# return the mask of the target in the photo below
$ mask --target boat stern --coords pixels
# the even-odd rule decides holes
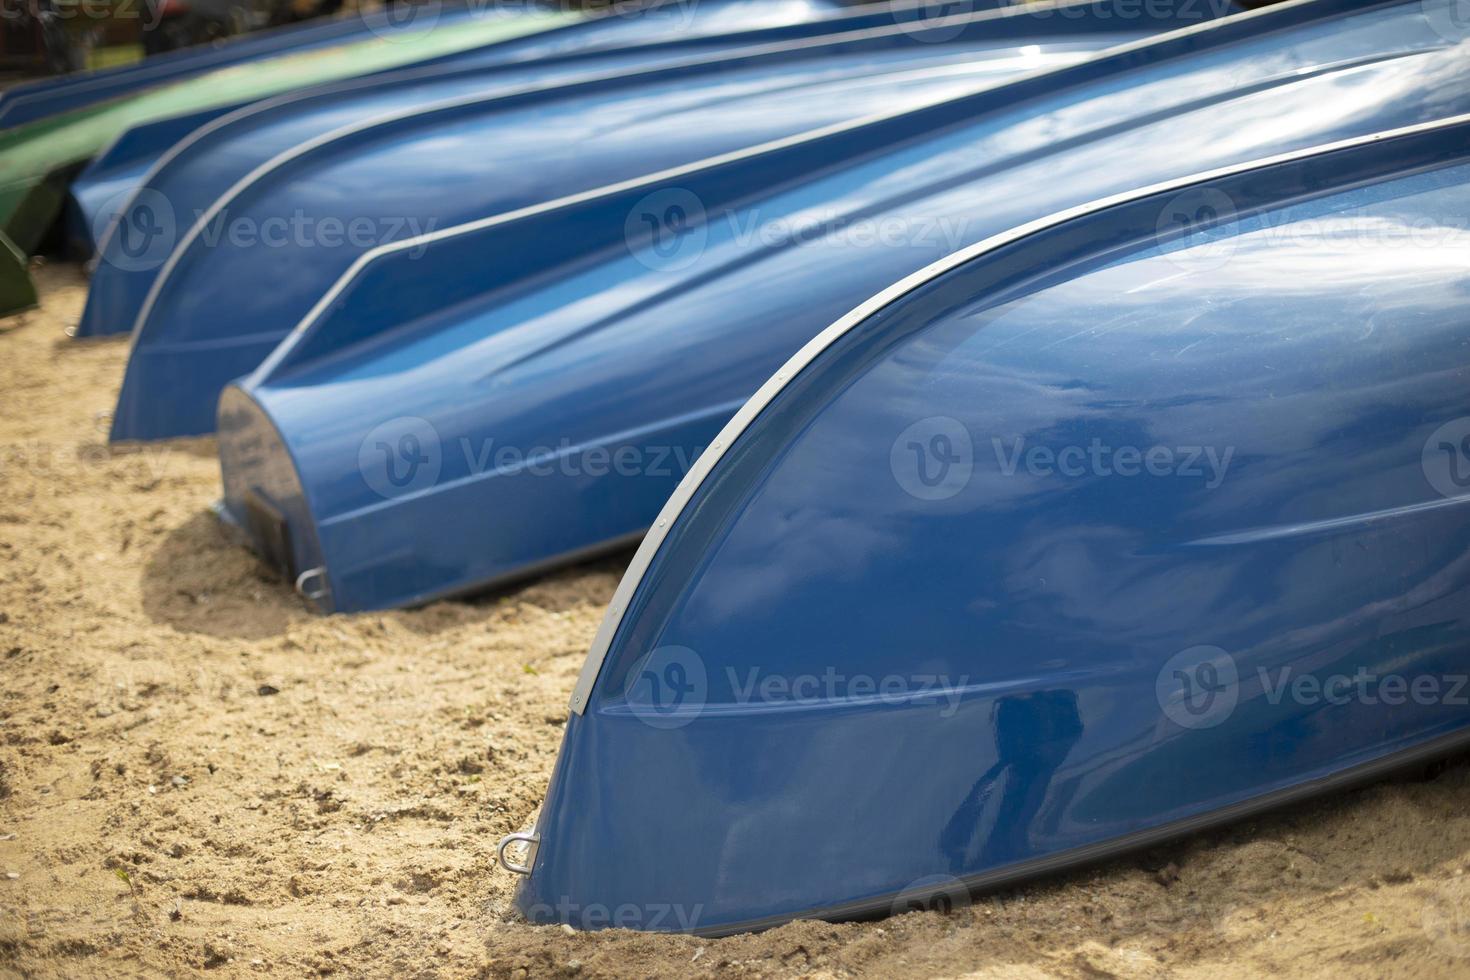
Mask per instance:
[[[221,520],[236,530],[263,562],[289,581],[309,604],[321,612],[334,611],[330,582],[312,514],[293,458],[272,421],[260,405],[239,387],[231,386],[224,391],[219,406],[219,447],[224,495],[217,509]]]

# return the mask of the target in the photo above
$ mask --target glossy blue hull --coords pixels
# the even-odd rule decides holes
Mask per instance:
[[[1470,109],[1466,46],[1447,43],[1421,4],[1318,2],[1270,7],[924,109],[846,126],[456,230],[359,264],[252,377],[226,390],[219,406],[226,510],[293,576],[311,572],[304,586],[323,610],[359,610],[419,602],[497,583],[638,539],[699,451],[784,358],[874,291],[971,242],[1066,207],[1177,175]]]
[[[999,235],[918,272],[840,320],[784,365],[738,413],[661,515],[618,590],[573,698],[573,715],[531,845],[518,905],[534,922],[724,933],[805,917],[844,917],[966,901],[972,890],[1103,857],[1465,746],[1470,740],[1470,351],[1470,115],[1129,193]]]
[[[576,70],[538,64],[490,85],[479,73],[372,92],[362,102],[325,99],[316,111],[267,114],[235,127],[223,148],[212,138],[170,163],[173,179],[148,181],[136,208],[182,215],[212,212],[159,241],[153,254],[131,255],[132,236],[115,235],[105,244],[81,325],[83,335],[120,323],[134,324],[135,348],[114,417],[113,439],[150,439],[209,432],[222,386],[252,370],[343,274],[372,249],[471,221],[865,115],[909,108],[981,89],[1025,71],[1079,60],[1094,50],[1146,33],[1146,24],[1095,17],[1068,19],[991,11],[971,14],[929,36],[906,23],[844,30],[811,38],[728,45],[714,52],[622,55],[579,64]],[[223,177],[280,145],[279,153],[232,185]],[[237,238],[235,232],[268,229],[297,220],[302,232]],[[350,224],[366,230],[359,239],[316,232]]]
[[[411,35],[429,26],[451,28],[462,18],[512,10],[510,3],[494,7],[474,3],[425,4],[426,13],[408,17],[371,10],[307,25],[285,27],[180,51],[154,56],[133,64],[22,83],[0,92],[0,128],[19,126],[141,92],[149,88],[262,58],[338,45],[371,36],[390,37],[398,31]],[[820,0],[702,0],[695,4],[666,0],[654,0],[641,4],[628,4],[601,21],[596,32],[599,44],[640,43],[653,33],[698,35],[710,31],[796,27],[810,19],[842,15],[841,5]],[[555,50],[565,41],[580,47],[586,38],[576,30],[548,46],[539,44],[519,49],[526,55]]]
[[[185,203],[204,208],[250,170],[247,160],[259,166],[281,151],[344,123],[496,84],[543,82],[596,66],[628,65],[735,44],[798,38],[839,29],[838,25],[890,24],[909,14],[846,9],[825,0],[712,0],[692,5],[663,0],[626,13],[597,17],[544,32],[443,56],[416,66],[274,97],[242,113],[239,107],[222,107],[187,117],[135,128],[92,162],[69,187],[73,235],[79,249],[90,253],[126,196],[148,181],[149,189],[181,208]],[[79,336],[127,331],[137,311],[135,305],[125,310],[112,300],[85,315]],[[209,156],[204,174],[184,174],[177,159],[168,173],[153,173],[162,158],[184,152],[178,143],[190,134],[189,159]],[[211,127],[206,140],[195,131],[210,121],[228,116],[234,124]]]

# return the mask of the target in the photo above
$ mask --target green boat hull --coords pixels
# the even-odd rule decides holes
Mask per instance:
[[[16,312],[34,307],[38,301],[36,290],[28,272],[28,264],[26,254],[4,235],[0,233],[0,307],[9,312]]]
[[[322,49],[287,54],[226,68],[110,102],[0,133],[0,230],[22,254],[21,271],[25,268],[23,257],[35,251],[60,214],[69,181],[87,161],[132,126],[169,117],[258,100],[287,91],[412,64],[565,25],[582,15],[548,11],[503,18],[478,18],[411,37],[376,37]],[[0,300],[0,316],[24,307],[11,303],[21,293],[7,288]]]

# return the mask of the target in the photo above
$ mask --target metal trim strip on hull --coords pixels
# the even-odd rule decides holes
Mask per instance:
[[[666,65],[634,70],[612,70],[569,81],[534,83],[506,91],[452,98],[389,113],[343,126],[292,148],[261,164],[229,188],[193,223],[164,262],[130,328],[134,345],[164,288],[189,249],[215,218],[242,194],[276,170],[351,137],[399,123],[457,109],[545,94],[559,95],[582,88],[596,89],[610,81],[652,79],[664,74],[674,77],[695,68],[733,64],[743,60],[773,57],[809,49],[913,34],[922,30],[913,23],[890,27],[870,28],[791,41],[770,43]],[[1032,15],[1039,9],[1063,9],[1074,4],[1036,4],[1036,8],[1010,7],[923,21],[922,31],[938,31],[969,24]],[[423,236],[382,247],[385,252],[417,247],[435,236]],[[888,113],[838,125],[846,128],[899,114]],[[570,197],[535,208],[565,206]],[[460,225],[437,237],[446,237],[470,226]],[[520,216],[517,211],[481,221]],[[731,157],[773,146],[768,143],[751,151],[739,151]],[[594,196],[611,188],[600,188],[586,193]],[[376,250],[360,257],[359,262],[372,256]],[[712,161],[701,161],[689,166],[696,167]],[[116,221],[105,236],[109,240]],[[99,241],[99,252],[107,245]]]
[[[145,185],[179,156],[218,131],[256,115],[311,101],[329,102],[344,94],[381,85],[418,81],[438,75],[448,79],[460,74],[490,73],[524,67],[529,61],[511,61],[503,64],[465,68],[437,63],[322,85],[306,91],[289,92],[241,107],[201,126],[185,138],[170,146],[147,172],[139,186]],[[743,29],[726,33],[696,34],[689,37],[610,47],[591,46],[535,59],[537,64],[571,62],[618,52],[634,53],[696,45],[718,39],[745,36],[752,38],[789,33],[794,27]],[[929,4],[921,0],[888,0],[885,2],[816,14],[795,27],[822,27],[846,21],[871,21],[880,16],[893,17],[908,11],[916,11],[921,19]],[[597,26],[603,18],[596,16],[589,19],[549,29],[539,36],[544,39]],[[636,6],[640,13],[680,4],[683,0],[654,0]],[[109,237],[115,221],[103,233]],[[905,22],[912,32],[913,22]],[[98,240],[98,251],[105,242]]]
[[[572,712],[582,715],[627,607],[672,526],[733,443],[796,376],[839,339],[880,310],[944,274],[976,258],[1089,215],[1204,183],[1377,143],[1436,132],[1470,128],[1470,115],[1463,115],[1279,155],[1169,181],[1114,196],[1035,221],[960,250],[888,287],[824,330],[787,361],[729,421],[709,448],[700,456],[660,512],[615,591],[574,688],[569,707]]]
[[[389,13],[363,11],[319,23],[285,26],[230,39],[217,47],[188,49],[152,57],[138,63],[23,84],[0,95],[0,129],[25,124],[155,86],[180,81],[204,73],[258,59],[342,43],[364,34],[390,34],[399,29]],[[920,0],[894,0],[857,11],[840,8],[814,12],[805,23],[872,15],[880,10],[896,13],[925,6]],[[650,0],[588,13],[585,20],[566,26],[572,28],[588,23],[684,5],[684,0]],[[86,96],[99,88],[117,89],[81,101],[25,115],[17,122],[6,117],[13,111],[38,101],[65,99],[77,94]],[[446,9],[436,14],[438,18],[474,15],[478,8],[468,2],[446,3]],[[420,31],[411,18],[403,27]]]
[[[729,165],[751,162],[886,123],[953,106],[956,102],[987,97],[988,92],[944,100],[926,107],[871,115],[627,180],[380,246],[360,255],[281,342],[251,378],[259,382],[294,360],[295,347],[325,322],[325,315],[357,280],[378,261],[449,239],[468,235],[583,204],[634,192]],[[1083,74],[1113,61],[1124,64],[1137,52],[1149,50],[1162,51],[1177,43],[1180,49],[1160,56],[1160,61],[1186,54],[1194,38],[1218,32],[1226,42],[1261,36],[1253,30],[1258,19],[1270,18],[1274,26],[1282,30],[1349,11],[1359,12],[1398,5],[1396,0],[1362,3],[1334,3],[1329,0],[1289,0],[1280,4],[1181,29],[1105,50],[1073,66],[1022,75],[999,90],[1013,97],[1029,83],[1073,73]],[[1086,2],[1059,6],[1085,6]],[[1293,13],[1307,15],[1294,19]]]

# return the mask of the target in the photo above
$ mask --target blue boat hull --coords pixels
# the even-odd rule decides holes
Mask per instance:
[[[1341,785],[1470,743],[1470,357],[1470,235],[1470,115],[1126,194],[989,239],[910,277],[841,320],[779,369],[723,432],[658,520],[618,590],[573,698],[573,716],[530,845],[518,906],[534,921],[723,934],[803,917],[842,917],[966,900],[973,890],[1077,864]]]
[[[270,140],[251,140],[242,158],[253,161],[279,136],[294,135],[289,149],[223,191],[215,161],[239,155],[240,139],[171,165],[182,180],[149,183],[136,207],[180,215],[210,212],[160,239],[154,253],[131,254],[132,237],[117,235],[104,247],[80,332],[133,319],[136,343],[114,419],[114,440],[150,439],[209,432],[222,386],[253,369],[353,263],[376,248],[438,230],[868,114],[893,111],[981,89],[1021,72],[1075,61],[1110,43],[1139,36],[1140,25],[1093,17],[1078,22],[981,12],[937,41],[894,24],[790,42],[738,46],[716,53],[655,62],[641,54],[636,65],[540,79],[543,68],[519,90],[467,76],[372,97],[376,118],[338,122],[337,134],[298,146],[303,128],[360,111],[333,99],[320,112],[267,121]],[[234,236],[300,221],[301,234]],[[316,228],[365,228],[362,237],[317,234]],[[390,97],[400,112],[381,108]]]
[[[262,165],[274,155],[351,118],[362,118],[454,93],[454,81],[475,83],[547,81],[571,72],[669,58],[738,43],[774,42],[837,30],[838,26],[889,23],[908,14],[848,11],[824,0],[789,3],[766,0],[711,0],[691,7],[664,0],[626,13],[592,18],[539,33],[435,58],[416,66],[270,98],[241,113],[241,106],[226,107],[134,128],[91,163],[69,186],[73,238],[80,251],[90,254],[129,194],[147,182],[150,190],[181,207],[190,204],[202,208],[251,170],[246,161]],[[125,313],[112,303],[85,317],[79,335],[88,336],[129,330],[137,307]],[[187,147],[191,157],[211,156],[204,174],[179,174],[180,141],[192,135]],[[196,130],[224,116],[233,124],[209,127],[207,142]],[[290,137],[281,131],[289,115],[297,122]],[[156,170],[167,157],[175,166],[166,174]],[[450,92],[436,91],[434,82],[447,83]]]
[[[205,46],[150,57],[134,64],[23,83],[0,92],[0,127],[8,128],[27,124],[253,60],[338,45],[369,37],[412,36],[429,28],[453,29],[456,22],[468,17],[514,13],[514,4],[447,3],[428,5],[411,14],[373,10],[311,24],[285,27]],[[535,57],[539,53],[558,54],[589,45],[643,44],[652,34],[696,44],[699,36],[712,32],[756,29],[797,30],[809,20],[845,15],[840,4],[819,0],[767,3],[756,0],[704,0],[694,5],[673,0],[652,0],[609,11],[591,32],[575,29],[535,44],[515,47],[521,57]],[[870,15],[907,18],[916,15],[901,3],[891,12]],[[457,60],[460,55],[449,55],[443,61]]]
[[[638,539],[692,462],[742,403],[791,353],[871,293],[974,241],[1040,216],[1160,179],[1470,109],[1465,47],[1448,46],[1417,4],[1318,3],[1269,8],[923,109],[856,124],[440,234],[407,250],[384,250],[349,273],[253,376],[227,390],[220,403],[220,443],[226,512],[252,532],[257,548],[286,552],[279,564],[307,581],[319,609],[347,611],[416,603],[506,581]]]

